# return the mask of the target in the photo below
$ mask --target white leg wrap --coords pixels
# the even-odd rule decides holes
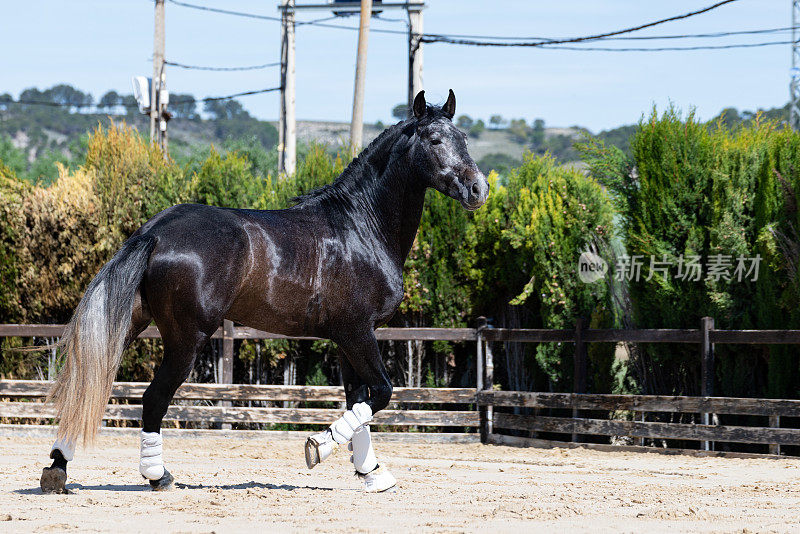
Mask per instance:
[[[305,455],[307,466],[311,469],[326,459],[338,445],[346,443],[352,439],[355,431],[372,420],[372,409],[365,403],[357,403],[325,431],[313,435],[308,438],[305,445]]]
[[[354,433],[358,428],[372,420],[372,411],[369,405],[362,402],[354,405],[352,409],[347,411],[335,422],[331,425],[330,430],[332,437],[338,444],[342,444],[346,443],[352,439]]]
[[[369,425],[364,425],[356,430],[353,435],[351,445],[352,454],[351,459],[356,471],[361,474],[366,474],[374,470],[378,464],[371,440]]]
[[[54,450],[59,450],[66,461],[72,461],[74,457],[75,449],[75,442],[69,442],[62,438],[58,438],[54,443],[51,449],[51,455]]]
[[[141,436],[140,462],[139,471],[146,478],[150,480],[158,480],[162,478],[165,472],[162,453],[163,451],[163,441],[160,433],[150,433],[142,431]]]

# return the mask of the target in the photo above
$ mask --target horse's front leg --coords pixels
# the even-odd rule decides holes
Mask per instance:
[[[396,484],[395,479],[385,467],[379,465],[373,448],[368,424],[371,420],[374,413],[386,407],[391,397],[392,387],[380,356],[374,335],[371,331],[356,341],[348,340],[338,342],[343,355],[340,359],[343,379],[345,387],[347,411],[325,431],[309,437],[306,443],[306,460],[308,467],[312,468],[327,458],[337,446],[350,441],[351,460],[367,492],[378,492],[387,490]]]

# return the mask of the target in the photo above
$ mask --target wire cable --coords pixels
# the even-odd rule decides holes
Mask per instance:
[[[242,92],[229,95],[196,99],[183,99],[173,100],[170,104],[179,104],[193,102],[197,103],[214,101],[227,100],[240,97],[272,92],[282,90],[281,86]],[[85,108],[106,109],[100,107],[95,104],[88,104],[76,105],[67,103],[47,101],[23,100],[0,100],[0,107],[8,104],[23,105],[35,105],[51,107],[55,107],[76,108],[81,109]],[[128,104],[120,103],[111,107],[137,108],[139,104]]]
[[[240,97],[272,92],[281,90],[283,86],[276,86],[276,87],[242,92],[225,96],[213,97],[208,97],[197,100],[199,102],[208,102],[213,101],[226,100]]]
[[[163,64],[179,68],[191,70],[218,71],[245,71],[265,69],[265,68],[277,66],[281,64],[280,62],[274,62],[265,64],[239,67],[218,67],[204,66],[190,65],[169,61],[165,61]]]
[[[223,9],[187,3],[177,0],[166,0],[175,5],[187,8],[224,14],[260,20],[282,21],[281,17],[270,16]]]
[[[539,40],[532,42],[511,42],[481,41],[469,39],[455,38],[449,36],[421,35],[419,41],[427,43],[434,43],[438,42],[457,45],[507,47],[540,47],[545,45],[566,44],[597,40],[633,32],[670,22],[684,19],[702,14],[739,0],[723,0],[702,9],[667,18],[654,21],[637,26],[589,36],[555,40]]]
[[[752,48],[768,46],[792,44],[792,41],[772,41],[770,42],[733,44],[723,45],[707,45],[663,47],[634,48],[592,47],[570,46],[541,46],[540,48],[551,50],[590,51],[617,52],[645,52],[668,51],[714,50],[745,48]]]
[[[547,45],[564,44],[615,38],[620,35],[637,31],[666,23],[684,19],[705,13],[738,0],[723,0],[702,9],[654,21],[637,26],[600,34],[581,37],[558,39],[539,37],[521,37],[451,34],[415,34],[411,37],[418,38],[421,42],[476,46],[519,47],[537,47]],[[256,14],[198,5],[178,0],[166,0],[171,3],[182,7],[260,20],[281,21],[281,17]],[[663,39],[712,37],[732,35],[766,33],[786,30],[791,28],[743,31],[739,32],[719,32],[715,34],[704,34],[665,36],[628,37],[619,39]],[[358,31],[359,27],[330,24],[323,22],[339,18],[337,15],[310,21],[296,21],[294,25],[304,25],[341,30]],[[370,28],[371,32],[388,34],[407,35],[408,31],[377,28]],[[406,22],[401,19],[394,19],[376,16],[377,19],[389,22]],[[488,42],[483,39],[492,39],[498,41],[536,41],[514,43]]]
[[[618,36],[599,39],[605,41],[646,40],[705,38],[713,38],[742,35],[765,34],[787,32],[800,27],[790,27],[773,28],[753,30],[725,31],[709,33],[666,35],[640,36]],[[534,40],[549,41],[551,42],[559,39],[537,36],[529,36],[525,37],[513,36],[499,36],[464,34],[429,34],[423,34],[423,36],[435,36],[465,38],[501,40],[513,41],[517,40],[526,41]]]
[[[229,15],[260,20],[282,21],[281,17],[270,16],[244,12],[216,8],[189,3],[178,0],[166,0],[172,4],[187,8]],[[341,18],[336,15],[308,21],[295,21],[295,26],[301,26],[305,25],[344,30],[354,31],[358,31],[359,27],[349,26],[344,26],[324,23],[326,21]],[[407,35],[408,31],[375,28],[371,28],[370,32]]]

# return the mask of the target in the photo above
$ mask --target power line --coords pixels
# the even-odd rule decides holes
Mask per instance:
[[[512,42],[482,41],[458,38],[448,36],[422,35],[420,41],[428,43],[434,43],[438,42],[457,45],[482,46],[507,47],[540,47],[546,45],[565,44],[597,40],[637,31],[666,23],[684,19],[705,13],[738,0],[724,0],[702,9],[632,27],[605,33],[581,37],[555,40],[539,40],[531,42]]]
[[[793,30],[793,27],[783,27],[779,28],[773,28],[753,30],[725,31],[709,33],[664,35],[642,36],[620,36],[598,39],[604,41],[647,40],[703,38],[712,38],[745,35],[779,33]],[[499,36],[464,34],[426,34],[423,36],[435,36],[461,38],[486,39],[513,41],[524,41],[537,40],[553,42],[558,38],[539,37],[533,36],[522,37],[518,36]]]
[[[166,0],[169,2],[176,5],[187,8],[235,16],[260,20],[265,20],[281,22],[281,17],[271,16],[245,12],[224,9],[205,6],[183,2],[179,0]],[[295,25],[323,25],[320,23],[338,18],[337,14],[309,21],[296,21]],[[357,30],[357,28],[344,27],[329,25],[331,27],[353,29]]]
[[[35,105],[51,107],[57,107],[76,108],[81,109],[85,108],[108,109],[104,107],[100,107],[95,104],[72,104],[61,102],[43,101],[20,99],[16,100],[0,100],[0,106],[9,104],[22,105]],[[229,95],[213,97],[207,97],[199,99],[183,99],[173,100],[170,104],[180,104],[192,102],[198,103],[233,99],[239,97],[272,92],[280,90],[281,87],[268,88],[241,92]],[[132,104],[118,103],[111,107],[137,108],[139,104]]]
[[[280,65],[280,62],[274,62],[265,64],[239,67],[217,67],[205,66],[189,65],[168,61],[163,62],[167,65],[179,68],[193,70],[216,71],[244,71],[257,70]]]
[[[237,16],[242,17],[262,20],[281,21],[281,17],[270,16],[223,9],[186,3],[178,0],[167,0],[171,3],[183,7],[199,10]]]
[[[196,101],[200,102],[208,102],[213,101],[226,100],[240,97],[272,92],[281,90],[282,89],[279,85],[277,87],[248,91],[225,96],[213,97],[207,97]]]
[[[558,46],[541,46],[540,48],[551,50],[590,51],[619,52],[633,52],[676,51],[707,50],[736,49],[734,48],[752,48],[768,46],[792,44],[792,41],[773,41],[769,42],[732,44],[724,45],[708,45],[664,47],[621,48],[605,47]]]
[[[796,28],[791,27],[784,27],[780,28],[774,28],[754,30],[729,31],[708,33],[690,34],[646,36],[636,36],[614,37],[605,40],[651,40],[670,39],[693,38],[712,38],[732,36],[776,33],[787,32]]]
[[[278,17],[230,10],[198,5],[185,2],[178,0],[166,0],[171,3],[186,8],[254,19],[274,21],[280,22],[282,19]],[[350,26],[345,26],[330,24],[326,24],[325,21],[336,19],[337,15],[317,19],[308,21],[296,21],[295,26],[310,25],[319,27],[353,31],[358,31],[358,27]],[[407,31],[371,28],[370,32],[407,35]],[[388,21],[394,21],[390,19],[381,19]]]
[[[430,33],[413,35],[423,42],[478,46],[524,47],[535,47],[599,40],[644,40],[698,38],[711,38],[740,35],[773,33],[791,30],[791,27],[709,33],[656,36],[636,36],[616,37],[620,35],[637,31],[658,25],[702,14],[738,0],[724,0],[702,9],[624,29],[595,35],[571,38],[520,37],[462,34],[440,34]],[[260,20],[281,21],[280,17],[256,14],[198,5],[176,0],[168,0],[169,2],[182,7]],[[358,27],[324,23],[340,17],[334,16],[308,21],[297,21],[295,25],[309,25],[324,28],[353,31],[358,31]],[[408,31],[376,28],[372,28],[370,32],[403,35],[407,35]],[[533,38],[534,42],[507,43],[495,43],[483,41],[487,39],[502,41],[529,41]],[[406,22],[402,19],[394,19],[378,16],[379,20],[390,22]],[[687,50],[703,48],[686,47]],[[766,46],[766,44],[759,44],[756,46]],[[639,51],[637,48],[630,51]],[[736,45],[731,48],[740,47]]]

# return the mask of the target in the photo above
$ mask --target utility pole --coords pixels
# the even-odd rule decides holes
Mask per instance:
[[[408,0],[409,37],[409,61],[408,84],[408,110],[412,109],[414,99],[417,93],[423,89],[422,75],[423,61],[423,45],[420,36],[423,32],[423,16],[424,0]]]
[[[363,139],[363,110],[367,55],[369,31],[369,23],[372,13],[372,0],[361,0],[360,18],[358,42],[354,92],[353,108],[350,132],[351,136],[351,151],[353,156],[356,156],[361,147]]]
[[[161,91],[164,80],[165,42],[165,0],[155,0],[155,18],[154,37],[153,60],[153,73],[151,85],[150,106],[150,135],[151,143],[156,144],[165,148],[162,143],[162,126],[162,120]],[[165,133],[166,127],[166,123],[164,120],[163,127]]]
[[[295,0],[282,0],[281,9],[282,16],[281,39],[281,82],[278,150],[278,160],[279,172],[288,175],[294,174],[296,167],[296,126],[295,103]]]
[[[800,21],[800,0],[792,0],[792,53],[790,90],[789,119],[790,125],[795,131],[800,130],[800,47],[798,41],[798,30],[797,26]]]

